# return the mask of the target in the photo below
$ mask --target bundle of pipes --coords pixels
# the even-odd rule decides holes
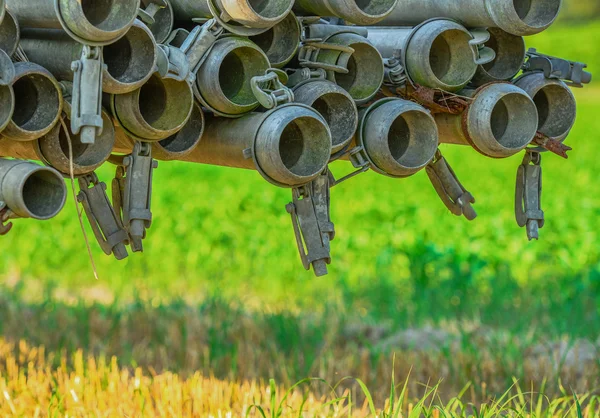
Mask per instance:
[[[554,23],[562,0],[296,0],[215,0],[0,0],[0,235],[9,231],[11,218],[50,219],[63,207],[67,193],[62,177],[78,179],[80,201],[102,250],[120,259],[127,257],[127,245],[134,252],[143,250],[142,242],[152,222],[151,193],[156,160],[175,160],[256,170],[271,185],[292,189],[292,202],[287,205],[303,265],[320,276],[327,273],[335,230],[330,211],[330,188],[368,170],[400,180],[425,170],[444,204],[454,214],[474,220],[473,196],[466,190],[440,151],[440,144],[465,145],[487,158],[506,158],[521,152],[526,155],[518,171],[515,204],[516,223],[527,228],[529,239],[536,238],[545,218],[541,207],[541,153],[547,150],[565,157],[569,147],[563,144],[575,122],[576,104],[569,87],[581,87],[592,80],[582,64],[526,50],[523,36],[539,33]],[[95,170],[107,162],[117,166],[110,199]],[[336,181],[327,166],[337,160],[350,162],[356,170]],[[39,160],[42,165],[22,160]]]

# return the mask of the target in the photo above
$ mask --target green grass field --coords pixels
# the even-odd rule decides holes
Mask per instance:
[[[448,401],[470,382],[465,398],[478,404],[506,391],[516,378],[522,388],[570,398],[572,392],[597,394],[600,386],[600,198],[597,180],[600,128],[600,90],[594,85],[575,91],[579,106],[577,123],[567,143],[573,147],[569,160],[544,154],[544,207],[547,219],[539,242],[529,242],[514,220],[513,207],[515,175],[523,155],[503,160],[490,160],[465,147],[444,146],[444,153],[467,188],[476,196],[479,217],[472,223],[450,214],[438,199],[424,172],[404,180],[389,179],[370,172],[333,188],[332,211],[337,230],[329,276],[317,279],[301,268],[286,207],[291,192],[268,185],[256,172],[163,161],[155,173],[153,208],[155,220],[145,242],[145,254],[133,254],[123,263],[102,254],[88,229],[100,280],[95,280],[71,196],[64,213],[50,222],[17,221],[10,235],[1,238],[4,246],[0,256],[0,334],[5,341],[0,349],[0,389],[10,386],[10,364],[20,364],[24,374],[33,363],[19,343],[32,347],[44,346],[48,368],[69,365],[76,349],[92,356],[116,356],[123,369],[139,367],[151,376],[169,369],[184,378],[196,372],[227,381],[267,382],[270,377],[287,387],[306,376],[322,377],[332,384],[348,374],[367,383],[379,409],[388,395],[391,375],[403,383],[410,371],[409,395],[416,397],[427,393],[421,383],[437,384],[441,378],[438,399]],[[592,72],[600,70],[599,22],[578,26],[557,26],[527,41],[541,51],[588,63]],[[331,167],[338,177],[352,170],[348,163],[338,162]],[[232,398],[224,397],[223,410],[239,410]],[[98,174],[109,185],[114,172],[105,167]],[[0,399],[0,411],[12,411],[9,404]],[[392,352],[397,354],[392,372]],[[359,392],[356,383],[347,388]]]

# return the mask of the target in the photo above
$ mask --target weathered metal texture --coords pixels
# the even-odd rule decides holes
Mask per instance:
[[[298,15],[309,16],[316,15],[326,17],[339,17],[350,23],[361,25],[372,25],[382,20],[392,12],[397,4],[398,0],[296,0],[294,8]]]
[[[15,17],[11,12],[7,10],[3,20],[0,19],[0,49],[4,50],[10,57],[14,54],[18,46],[20,37],[20,28],[18,22]]]
[[[291,187],[305,184],[316,178],[325,168],[329,160],[331,152],[331,133],[324,119],[314,110],[305,105],[293,103],[280,106],[266,113],[252,113],[237,119],[225,119],[207,115],[205,132],[199,145],[188,155],[181,160],[185,161],[257,170],[266,179],[273,184],[284,187]]]
[[[346,32],[336,34],[328,38],[325,42],[334,46],[350,47],[354,50],[349,57],[338,49],[320,49],[315,58],[316,62],[332,65],[340,65],[347,67],[348,73],[327,71],[327,78],[337,84],[348,92],[358,104],[366,103],[378,92],[383,82],[384,72],[383,59],[375,47],[365,38],[355,33]]]
[[[157,43],[163,45],[173,30],[174,24],[174,12],[169,0],[163,0],[167,6],[158,8],[152,15],[154,22],[149,22],[147,25],[151,31]],[[141,0],[141,5],[147,7],[152,4],[151,0]]]
[[[332,153],[338,152],[345,147],[352,141],[358,125],[358,111],[352,97],[343,89],[334,83],[326,80],[314,80],[298,85],[294,90],[295,102],[302,103],[311,107],[317,111],[326,121],[331,131],[332,139]]]
[[[0,21],[1,23],[5,15],[6,9],[6,7],[5,0],[0,0]]]
[[[526,73],[513,83],[525,91],[533,100],[538,112],[538,119],[537,130],[542,134],[557,141],[564,141],[573,127],[576,117],[576,100],[571,91],[565,83],[559,80],[545,78],[543,73],[536,72],[534,73]]]
[[[270,65],[267,56],[257,45],[247,39],[235,36],[229,36],[217,40],[199,68],[196,78],[195,89],[196,96],[201,103],[214,112],[222,116],[235,117],[250,112],[258,107],[259,103],[252,91],[251,82],[253,77],[264,75]]]
[[[106,66],[103,72],[103,91],[114,94],[121,94],[128,93],[137,89],[147,82],[155,70],[157,57],[156,44],[152,35],[148,28],[137,20],[124,37],[112,44],[103,47],[103,59]],[[58,30],[36,29],[25,29],[22,36],[21,45],[25,53],[31,61],[38,63],[46,68],[61,80],[73,80],[72,62],[80,59],[83,46],[69,37],[65,32]]]
[[[63,106],[63,98],[59,84],[49,71],[35,63],[27,62],[15,63],[15,78],[12,86],[15,97],[15,106],[12,118],[1,134],[16,141],[28,141],[36,139],[48,133],[58,122]]]
[[[73,38],[82,43],[93,45],[104,45],[109,44],[124,36],[135,20],[141,0],[6,0],[7,7],[17,18],[22,27],[63,29]]]
[[[386,98],[378,101],[361,111],[358,131],[355,144],[363,147],[373,169],[382,174],[393,177],[407,177],[423,169],[433,158],[438,147],[438,131],[434,120],[430,113],[423,107],[413,102],[401,99],[391,98]]]
[[[170,75],[162,79],[156,72],[142,87],[130,93],[112,96],[111,101],[112,112],[118,123],[133,137],[143,141],[150,142],[159,141],[167,138],[181,130],[189,119],[193,108],[193,95],[190,85],[185,81],[178,81]]]
[[[13,88],[9,85],[0,85],[0,104],[1,102],[0,111],[0,134],[7,125],[11,122],[13,115],[15,107],[15,97]]]
[[[432,18],[443,17],[457,20],[469,28],[488,27],[498,27],[509,33],[519,36],[531,35],[541,32],[550,26],[556,18],[560,10],[562,0],[455,0],[451,1],[445,0],[399,0],[393,11],[379,24],[386,26],[406,25],[410,26],[418,24]]]
[[[14,64],[8,54],[2,50],[0,50],[0,86],[6,86],[12,84],[15,74],[15,69]]]
[[[440,142],[466,145],[470,145],[479,152],[489,157],[496,158],[504,158],[515,154],[525,148],[532,140],[536,134],[538,115],[534,102],[523,90],[509,83],[494,83],[475,91],[461,91],[462,95],[474,98],[468,108],[460,115],[441,113],[435,115],[435,119],[438,126]]]
[[[199,143],[203,135],[205,123],[203,110],[198,104],[194,102],[194,108],[189,120],[179,132],[166,139],[152,143],[152,157],[158,160],[167,161],[181,159],[190,153]],[[129,154],[133,151],[134,143],[132,139],[121,129],[117,129],[115,146],[113,151],[117,153]]]
[[[237,33],[241,35],[248,34],[256,34],[255,31],[245,31],[244,28],[268,28],[273,26],[285,18],[291,10],[293,4],[293,0],[170,0],[177,20],[189,20],[195,18],[209,18],[216,17],[220,23],[233,33]],[[211,7],[215,13],[212,13]]]
[[[490,40],[484,44],[486,47],[490,48],[495,52],[495,56],[494,60],[486,64],[479,66],[475,75],[471,83],[476,86],[481,86],[487,83],[501,81],[507,81],[512,79],[521,69],[525,60],[526,47],[523,37],[512,35],[498,28],[489,28]]]
[[[385,58],[392,58],[401,51],[407,74],[414,83],[431,88],[438,88],[446,91],[455,92],[465,87],[473,77],[477,69],[477,49],[469,43],[473,40],[473,35],[463,26],[453,21],[444,19],[436,19],[415,28],[395,28],[373,27],[368,28],[368,39]]]
[[[271,64],[271,67],[280,68],[286,64],[296,55],[300,42],[301,30],[299,22],[293,12],[290,12],[283,20],[263,33],[250,37],[251,42],[252,41],[265,52]]]
[[[45,220],[52,218],[58,214],[64,206],[67,192],[64,181],[58,172],[51,168],[38,165],[27,161],[0,159],[0,199],[17,217]]]

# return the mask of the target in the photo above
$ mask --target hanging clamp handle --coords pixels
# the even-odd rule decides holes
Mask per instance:
[[[434,188],[442,201],[452,214],[458,216],[462,216],[471,221],[477,217],[477,213],[472,206],[475,202],[475,198],[464,187],[459,180],[455,173],[438,149],[433,161],[426,167],[427,174]]]
[[[71,67],[74,74],[72,97],[71,124],[71,129],[75,135],[81,133],[81,143],[94,144],[96,136],[102,134],[103,122],[101,113],[102,109],[102,93],[103,71],[104,67],[102,47],[96,46],[83,45],[82,55],[80,60],[72,62]]]
[[[552,56],[539,53],[535,48],[530,48],[526,54],[528,59],[523,66],[523,72],[535,72],[533,71],[543,72],[546,78],[564,80],[568,86],[581,88],[585,84],[589,84],[592,79],[592,74],[584,70],[588,64],[568,60]]]
[[[190,82],[193,82],[198,70],[202,63],[205,57],[212,48],[217,39],[222,35],[224,28],[218,23],[216,19],[212,18],[207,21],[203,24],[195,27],[190,33],[180,48],[185,55],[189,64],[190,72]]]
[[[298,52],[298,60],[301,67],[316,69],[320,68],[325,70],[343,74],[347,74],[349,71],[347,67],[349,59],[354,52],[353,48],[347,46],[331,44],[326,42],[314,41],[307,42],[303,43]],[[338,51],[340,52],[335,64],[331,64],[320,62],[318,60],[318,56],[321,50]]]
[[[0,201],[0,236],[7,235],[13,227],[13,223],[8,221],[11,219],[13,212],[6,206],[6,202]]]
[[[291,216],[297,245],[303,266],[308,271],[312,265],[315,276],[322,276],[327,274],[327,264],[331,264],[330,243],[335,237],[335,229],[330,217],[330,187],[331,179],[328,168],[311,183],[292,189],[293,201],[286,206],[286,210]]]
[[[100,181],[95,173],[91,173],[78,178],[80,190],[77,199],[82,205],[95,237],[104,253],[108,255],[113,254],[119,260],[126,258],[128,254],[125,247],[128,237],[106,193],[106,184]]]
[[[251,79],[251,88],[254,95],[260,104],[267,109],[272,109],[282,104],[290,103],[294,101],[294,95],[291,89],[290,89],[284,85],[287,80],[287,74],[282,70],[270,68],[266,72],[264,76],[256,76]]]
[[[517,224],[521,227],[526,227],[529,241],[539,239],[539,229],[543,227],[545,222],[544,213],[541,207],[542,179],[541,156],[540,152],[531,151],[527,150],[524,158],[518,169],[517,173],[515,197],[515,213]]]

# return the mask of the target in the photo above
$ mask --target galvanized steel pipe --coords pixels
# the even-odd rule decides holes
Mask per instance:
[[[11,85],[0,85],[0,104],[1,102],[0,111],[0,134],[4,129],[9,123],[12,119],[15,106],[15,98],[14,91]]]
[[[479,66],[475,75],[472,81],[473,85],[480,86],[490,82],[505,81],[511,80],[521,69],[525,60],[526,48],[523,37],[512,35],[498,28],[489,28],[490,39],[484,45],[495,52],[495,58],[491,62]]]
[[[248,38],[264,51],[272,67],[281,68],[286,64],[296,55],[300,42],[301,31],[299,23],[294,13],[290,12],[282,21],[262,33]]]
[[[445,19],[436,19],[415,28],[406,28],[368,27],[368,39],[385,58],[391,58],[400,51],[402,56],[407,75],[415,83],[431,88],[436,88],[452,92],[458,91],[465,87],[473,77],[477,69],[477,48],[469,43],[473,40],[472,34],[463,26],[453,21]]]
[[[299,15],[308,16],[337,17],[344,19],[345,21],[359,25],[372,25],[382,20],[393,11],[398,0],[296,0],[294,9]]]
[[[280,186],[287,187],[302,185],[314,179],[325,169],[331,155],[331,135],[325,120],[314,110],[302,104],[293,103],[278,107],[266,113],[252,113],[237,119],[229,119],[207,116],[205,132],[199,145],[187,156],[182,160],[193,162],[257,170],[269,181]]]
[[[0,49],[6,52],[10,57],[14,54],[18,46],[20,37],[20,28],[18,22],[14,16],[8,9],[5,13],[4,19],[0,21]]]
[[[574,95],[566,84],[559,80],[545,78],[544,73],[528,73],[514,81],[515,85],[523,89],[533,100],[538,112],[538,118],[537,131],[553,139],[560,141],[564,141],[573,127],[576,117],[576,101]]]
[[[555,20],[560,10],[562,0],[424,0],[399,0],[393,11],[380,24],[384,26],[413,26],[433,18],[442,17],[457,20],[469,28],[492,27],[498,27],[509,33],[519,36],[531,35],[541,32],[550,26]]]
[[[441,113],[435,115],[435,120],[438,126],[440,142],[465,145],[469,145],[484,155],[494,158],[504,158],[515,154],[526,147],[533,140],[537,129],[538,113],[532,99],[521,89],[511,84],[505,83],[497,83],[486,86],[476,91],[464,91],[460,94],[472,96],[473,100],[465,112],[459,115]]]
[[[148,27],[151,31],[157,43],[162,44],[167,40],[173,29],[174,25],[174,12],[169,0],[164,0],[167,6],[158,9],[152,16],[154,22],[147,24]],[[142,0],[142,5],[146,7],[150,5],[156,6],[156,3],[151,3],[151,0]]]
[[[157,56],[155,39],[149,29],[137,19],[134,24],[121,39],[102,48],[105,67],[103,74],[103,91],[114,94],[121,94],[128,93],[137,89],[145,83],[155,71]],[[21,45],[24,51],[30,60],[43,66],[61,80],[67,80],[72,81],[74,76],[71,67],[72,62],[80,59],[83,46],[75,41],[62,31],[58,30],[36,29],[25,29],[22,34]]]
[[[140,4],[140,0],[6,0],[7,7],[16,17],[22,27],[62,29],[79,42],[94,45],[104,45],[112,43],[124,35],[135,21]]]
[[[58,172],[51,168],[38,165],[31,162],[19,160],[9,160],[0,158],[0,201],[4,201],[8,208],[19,217],[46,220],[52,218],[58,214],[64,206],[66,198],[66,185]]]

